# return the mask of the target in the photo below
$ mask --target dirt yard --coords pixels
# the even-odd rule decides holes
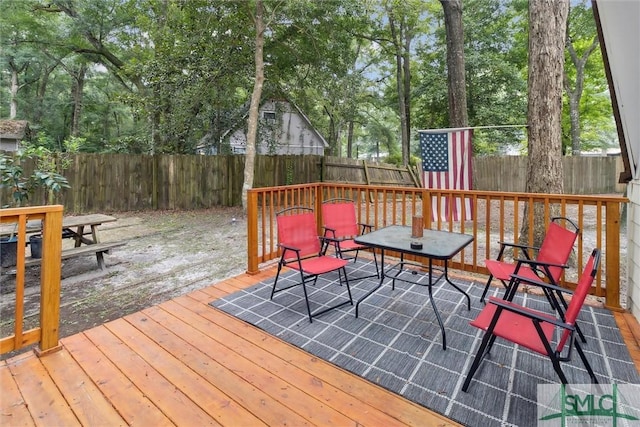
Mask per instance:
[[[241,208],[216,208],[198,211],[119,213],[113,214],[119,220],[101,226],[100,238],[103,242],[126,241],[126,245],[113,249],[105,258],[107,268],[104,272],[98,267],[94,254],[63,261],[62,270],[61,315],[60,333],[62,338],[92,327],[239,274],[246,270],[246,221]],[[0,278],[0,329],[4,337],[12,328],[15,275],[3,274]],[[28,267],[25,294],[26,328],[35,325],[39,311],[39,267]],[[73,241],[65,240],[62,247],[72,246]]]

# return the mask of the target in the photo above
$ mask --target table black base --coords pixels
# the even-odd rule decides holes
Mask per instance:
[[[466,297],[467,303],[467,309],[470,310],[470,298],[467,293],[449,279],[447,261],[444,261],[444,268],[441,274],[434,279],[433,270],[433,261],[429,258],[428,279],[428,283],[424,284],[404,278],[397,277],[404,271],[404,266],[409,266],[423,268],[423,265],[415,262],[405,261],[402,255],[400,261],[389,268],[389,270],[398,270],[394,275],[385,274],[384,259],[384,249],[381,252],[381,278],[377,286],[369,291],[357,301],[355,308],[355,317],[357,318],[359,314],[359,304],[383,286],[385,278],[392,278],[392,290],[395,290],[395,281],[397,280],[421,286],[428,286],[429,298],[441,331],[443,350],[446,350],[446,332],[440,315],[432,295],[432,287],[443,279]],[[414,274],[418,274],[416,270]]]

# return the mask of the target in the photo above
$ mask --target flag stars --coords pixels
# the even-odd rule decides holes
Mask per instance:
[[[448,155],[447,133],[420,133],[420,143],[422,156],[423,168],[424,172],[447,172],[449,160]]]

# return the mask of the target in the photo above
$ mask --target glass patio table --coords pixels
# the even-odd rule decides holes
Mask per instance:
[[[378,284],[356,302],[355,316],[358,317],[360,303],[382,287],[385,278],[392,278],[392,289],[395,289],[395,281],[398,280],[428,287],[429,298],[441,330],[443,350],[446,350],[446,332],[432,294],[432,287],[443,279],[466,297],[468,310],[470,310],[470,298],[468,294],[448,278],[448,261],[473,241],[473,235],[447,231],[424,229],[422,237],[412,237],[412,227],[407,226],[393,225],[364,234],[354,239],[356,243],[379,249],[381,254],[381,276]],[[405,254],[428,258],[428,267],[427,274],[428,280],[426,284],[399,277],[405,266],[411,266],[423,268],[424,264],[404,260]],[[400,252],[400,261],[385,270],[384,257],[386,251]],[[444,266],[443,271],[438,274],[434,274],[433,260],[443,261]],[[411,272],[417,274],[416,270]]]

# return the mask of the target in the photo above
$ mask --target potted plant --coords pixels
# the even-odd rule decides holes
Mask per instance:
[[[28,200],[30,195],[38,188],[43,188],[45,192],[45,203],[54,201],[55,194],[65,188],[70,188],[67,179],[49,167],[38,170],[38,166],[49,165],[53,163],[39,163],[36,158],[36,170],[28,177],[24,175],[24,171],[18,160],[24,157],[33,157],[34,152],[26,154],[20,154],[15,158],[11,157],[4,153],[0,153],[0,189],[8,188],[11,195],[11,203],[0,207],[2,208],[23,206]],[[0,267],[9,267],[16,264],[17,240],[15,236],[16,223],[10,236],[0,239]],[[44,160],[46,155],[52,155],[48,150],[34,153]]]

